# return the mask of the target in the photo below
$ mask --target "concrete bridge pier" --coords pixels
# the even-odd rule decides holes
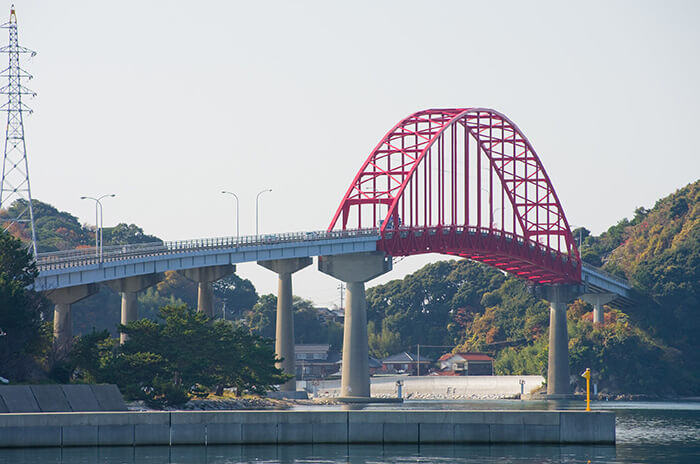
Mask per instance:
[[[556,284],[541,287],[544,299],[550,302],[550,316],[548,362],[547,387],[547,396],[554,399],[559,398],[564,399],[570,395],[570,372],[568,346],[567,310],[568,303],[581,294],[581,285]]]
[[[71,305],[98,292],[98,288],[97,284],[85,284],[76,286],[68,287],[57,289],[47,293],[47,297],[54,305],[54,319],[53,324],[54,348],[59,358],[65,356],[70,350],[72,339],[72,326]]]
[[[138,293],[154,285],[163,280],[163,273],[154,273],[138,276],[129,277],[108,281],[107,285],[115,291],[121,293],[121,315],[120,322],[123,325],[138,319],[138,306],[137,299]],[[126,334],[120,332],[120,343],[123,344],[128,338]]]
[[[603,305],[608,303],[612,301],[616,298],[616,295],[612,293],[597,293],[593,294],[589,293],[581,296],[582,299],[588,303],[594,305],[593,318],[593,322],[601,324],[605,322],[604,317],[604,310]]]
[[[258,264],[278,274],[278,287],[276,321],[275,354],[282,360],[277,366],[285,373],[296,376],[295,366],[294,325],[292,305],[293,301],[291,274],[312,264],[312,258],[305,257],[262,261],[258,261]],[[296,379],[292,378],[280,387],[280,391],[296,391]]]
[[[214,313],[213,309],[213,294],[212,283],[235,272],[235,266],[230,264],[225,265],[211,266],[184,270],[180,272],[188,279],[198,283],[198,303],[197,312],[203,312],[208,318],[213,318]]]
[[[319,257],[318,266],[319,270],[346,283],[346,306],[345,310],[341,381],[341,397],[350,398],[370,398],[370,389],[368,359],[368,343],[365,288],[364,283],[391,270],[392,264],[391,257],[386,255],[382,252],[367,252]]]

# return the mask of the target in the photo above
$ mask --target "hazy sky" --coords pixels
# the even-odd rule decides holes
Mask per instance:
[[[353,177],[376,143],[402,117],[424,108],[483,106],[503,112],[520,127],[533,144],[555,186],[571,225],[585,225],[597,234],[641,206],[650,207],[659,198],[700,177],[698,130],[700,117],[700,2],[690,1],[535,1],[354,1],[350,2],[260,1],[16,1],[20,43],[39,52],[23,66],[36,77],[28,85],[39,94],[29,105],[36,111],[25,123],[33,196],[78,216],[82,222],[94,223],[94,203],[78,199],[83,195],[118,194],[104,202],[105,226],[127,221],[165,240],[235,235],[234,198],[219,193],[224,188],[240,195],[241,234],[255,233],[255,193],[272,187],[260,200],[260,233],[325,229]],[[295,275],[294,292],[323,306],[337,301],[336,281],[319,273],[314,266]],[[239,274],[251,279],[262,294],[276,290],[276,275],[253,264],[239,265]],[[393,272],[373,283],[400,277],[438,255],[403,260]]]

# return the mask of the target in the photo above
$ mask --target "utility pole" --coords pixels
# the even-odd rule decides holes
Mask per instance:
[[[420,376],[420,344],[418,344],[417,347],[417,376]]]
[[[424,345],[419,344],[415,345],[417,347],[417,376],[421,375],[420,374],[420,354],[421,346],[423,346],[423,348],[454,348],[454,346],[452,345]],[[409,349],[413,347],[414,345],[410,345]]]
[[[344,297],[344,293],[345,287],[343,282],[341,282],[338,286],[337,288],[340,292],[340,310],[343,310]]]
[[[35,258],[37,253],[35,228],[23,123],[23,113],[31,114],[32,110],[22,102],[22,94],[33,97],[37,94],[21,84],[21,79],[29,79],[33,77],[20,67],[20,54],[28,54],[33,57],[37,53],[18,44],[17,20],[13,4],[8,22],[0,26],[9,30],[9,45],[0,49],[0,53],[7,53],[9,60],[9,65],[0,75],[8,79],[8,83],[0,89],[0,94],[8,95],[8,101],[0,107],[0,111],[7,112],[6,136],[3,159],[2,176],[0,184],[0,208],[6,210],[6,216],[0,219],[4,231],[14,232],[21,236],[23,231],[28,226],[30,230],[31,242],[29,246]],[[14,210],[10,210],[11,206],[15,206]]]

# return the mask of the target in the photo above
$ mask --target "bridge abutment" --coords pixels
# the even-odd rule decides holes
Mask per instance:
[[[107,285],[115,291],[121,293],[121,313],[120,322],[123,325],[138,319],[138,302],[137,297],[139,292],[156,284],[163,279],[163,274],[158,273],[149,274],[118,279],[112,281],[108,281]],[[120,343],[122,344],[127,340],[128,336],[124,333],[120,333]]]
[[[593,322],[601,324],[605,322],[604,317],[604,309],[603,305],[609,303],[615,299],[616,295],[612,293],[588,293],[581,296],[582,299],[588,303],[593,305],[594,309],[593,314]]]
[[[336,278],[346,283],[346,304],[344,322],[344,334],[342,358],[341,387],[341,396],[347,398],[370,398],[370,389],[368,359],[367,308],[365,292],[365,283],[391,270],[392,266],[391,258],[382,252],[372,252],[368,253],[358,253],[319,257],[318,267],[320,271]]]
[[[312,258],[295,258],[264,261],[258,261],[258,264],[278,274],[278,288],[276,318],[275,354],[282,361],[277,364],[284,373],[296,376],[295,365],[294,330],[292,280],[292,274],[312,264]],[[296,391],[296,378],[294,377],[280,387],[280,392]]]
[[[56,353],[59,358],[65,356],[70,350],[72,339],[72,324],[71,305],[98,292],[98,284],[85,284],[76,286],[62,288],[54,290],[47,294],[48,299],[54,304],[54,318],[53,325],[54,347]]]
[[[568,303],[583,293],[580,285],[562,284],[539,286],[542,292],[541,296],[550,303],[549,347],[548,354],[547,396],[551,398],[567,398],[570,394],[570,373],[568,345],[567,311]]]
[[[235,272],[235,266],[230,264],[225,265],[211,266],[184,270],[180,271],[186,278],[198,283],[198,303],[197,312],[203,312],[208,318],[213,318],[214,313],[213,308],[213,292],[212,283]]]

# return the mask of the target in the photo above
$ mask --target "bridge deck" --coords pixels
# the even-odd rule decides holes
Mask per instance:
[[[40,274],[34,285],[35,290],[43,291],[65,287],[101,282],[134,276],[160,272],[266,260],[375,251],[379,236],[375,229],[356,231],[328,232],[310,232],[260,236],[215,238],[106,247],[101,257],[96,253],[94,248],[40,254],[37,263]]]
[[[86,284],[103,282],[122,278],[161,272],[266,260],[375,251],[380,237],[378,229],[363,229],[359,230],[301,232],[258,236],[230,237],[147,243],[105,247],[101,255],[92,248],[38,254],[37,265],[40,272],[34,286],[36,290],[43,291]],[[631,287],[628,282],[590,265],[584,264],[582,268],[582,279],[590,293],[613,293],[618,296],[613,302],[623,305],[631,304]]]

